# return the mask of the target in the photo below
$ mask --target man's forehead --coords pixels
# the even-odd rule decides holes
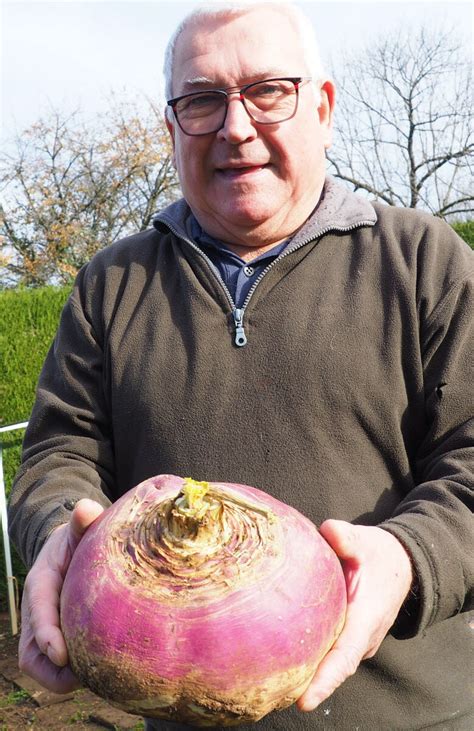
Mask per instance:
[[[272,20],[278,20],[276,28],[272,23],[272,32],[268,34],[268,24],[255,23],[256,15],[253,11],[229,18],[222,17],[210,19],[196,18],[183,31],[176,44],[173,74],[175,85],[175,93],[185,93],[201,88],[243,85],[260,79],[287,76],[298,76],[306,71],[303,67],[304,57],[300,43],[296,43],[294,29],[282,13],[272,13]]]

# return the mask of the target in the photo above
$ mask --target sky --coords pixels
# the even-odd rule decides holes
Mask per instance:
[[[166,43],[181,18],[199,2],[123,0],[96,0],[44,2],[40,0],[0,0],[1,47],[0,66],[0,142],[5,145],[17,134],[52,109],[68,112],[78,109],[88,118],[106,110],[111,92],[133,97],[163,98],[162,59]],[[331,0],[327,2],[298,2],[315,25],[323,58],[335,65],[343,52],[360,49],[381,35],[400,26],[417,28],[425,24],[436,30],[452,28],[468,48],[472,48],[473,6],[471,2],[392,2],[380,0],[364,2]]]

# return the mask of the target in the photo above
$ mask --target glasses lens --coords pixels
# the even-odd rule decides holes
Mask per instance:
[[[180,100],[175,106],[174,110],[182,128],[187,133],[193,135],[206,134],[220,128],[224,120],[226,108],[226,98],[223,93],[215,92],[206,92],[191,94]]]
[[[284,80],[267,80],[253,84],[246,89],[244,93],[244,97],[247,109],[250,115],[258,122],[268,123],[284,121],[292,117],[296,110],[297,96],[295,85],[292,81]]]

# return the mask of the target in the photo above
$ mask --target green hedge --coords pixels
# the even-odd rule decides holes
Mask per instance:
[[[0,398],[1,406],[0,421],[1,425],[27,419],[33,403],[37,379],[47,351],[50,346],[58,324],[60,313],[69,293],[69,288],[46,287],[39,289],[4,290],[0,295],[0,312],[2,327],[0,334]]]
[[[39,289],[4,290],[0,292],[0,321],[2,325],[0,331],[0,426],[27,421],[33,404],[38,376],[44,359],[53,339],[59,321],[60,313],[69,293],[69,288],[46,287]],[[2,434],[4,472],[7,496],[10,491],[13,478],[20,462],[21,444],[23,434],[20,430],[15,432]],[[3,542],[0,546],[0,611],[6,611],[7,594]],[[25,572],[23,565],[12,546],[13,573],[21,582]]]
[[[472,249],[474,249],[474,220],[470,220],[463,222],[456,222],[452,224],[453,229],[469,244]]]

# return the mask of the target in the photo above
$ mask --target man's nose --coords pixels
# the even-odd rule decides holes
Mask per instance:
[[[218,139],[224,140],[232,144],[237,144],[257,137],[257,130],[253,119],[250,117],[238,92],[236,92],[229,96],[225,121],[223,126],[217,133]]]

